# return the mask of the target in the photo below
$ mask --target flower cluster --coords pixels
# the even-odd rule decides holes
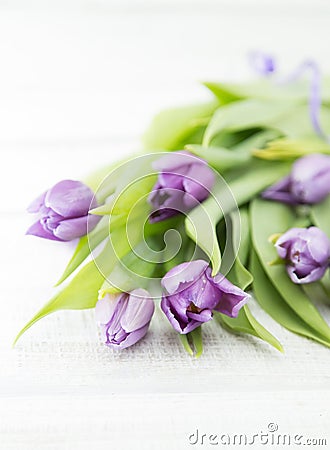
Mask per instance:
[[[39,319],[60,309],[78,309],[95,308],[103,342],[111,348],[124,349],[136,343],[146,335],[157,306],[189,354],[200,355],[202,347],[202,329],[212,320],[234,333],[248,333],[282,351],[281,343],[257,321],[249,307],[250,289],[259,306],[281,325],[292,331],[330,347],[330,327],[317,307],[317,301],[329,301],[330,229],[330,142],[320,125],[320,114],[330,106],[320,98],[319,72],[315,63],[305,62],[289,80],[274,84],[278,71],[277,62],[269,55],[258,52],[251,56],[251,63],[263,79],[251,84],[204,83],[214,97],[212,102],[165,111],[157,117],[144,137],[145,153],[90,176],[88,184],[71,180],[60,181],[36,199],[27,210],[38,216],[26,233],[46,239],[65,242],[79,239],[74,254],[57,284],[64,286],[24,327],[18,337]],[[298,79],[305,70],[310,72],[309,89]],[[99,186],[94,193],[90,186]]]
[[[164,291],[161,303],[161,308],[175,330],[181,334],[186,334],[212,319],[213,311],[220,312],[230,317],[237,317],[240,309],[247,302],[249,295],[226,279],[221,273],[211,276],[211,269],[205,260],[195,260],[178,265],[166,273],[161,282]],[[171,217],[191,210],[208,197],[215,180],[213,172],[205,161],[192,155],[185,151],[181,151],[160,158],[153,166],[159,171],[158,179],[150,194],[148,199],[152,209],[149,219],[151,223],[163,221]],[[89,210],[97,206],[93,192],[81,182],[65,180],[60,182],[36,199],[29,208],[29,212],[38,213],[42,217],[26,232],[43,238],[67,241],[87,234],[87,221],[90,231],[97,225],[98,217],[89,214]],[[111,347],[121,349],[131,346],[145,336],[155,309],[154,302],[148,291],[138,288],[127,293],[123,292],[116,295],[107,294],[96,303],[96,317],[101,329],[104,343]]]

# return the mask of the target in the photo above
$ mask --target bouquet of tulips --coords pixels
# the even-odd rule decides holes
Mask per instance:
[[[281,343],[254,318],[249,307],[250,294],[271,317],[290,331],[330,347],[330,328],[316,307],[319,302],[329,302],[330,294],[330,146],[321,124],[330,123],[330,80],[310,80],[296,76],[285,82],[277,79],[272,61],[263,59],[261,68],[265,76],[247,84],[204,83],[214,96],[209,103],[183,107],[162,112],[154,120],[144,136],[142,152],[93,174],[83,181],[62,180],[38,197],[29,207],[29,212],[38,215],[26,234],[62,242],[77,240],[76,249],[57,285],[67,282],[20,332],[18,337],[39,319],[57,310],[94,308],[103,342],[110,347],[124,349],[136,343],[146,335],[155,307],[160,307],[188,353],[199,356],[202,351],[202,326],[213,319],[230,331],[250,334],[267,342],[282,352]]]

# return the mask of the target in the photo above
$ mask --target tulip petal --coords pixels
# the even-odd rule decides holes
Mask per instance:
[[[93,191],[87,186],[80,181],[68,180],[63,180],[53,186],[47,193],[45,199],[45,205],[60,215],[67,218],[75,218],[86,215],[90,209],[95,208],[97,205]]]
[[[145,336],[148,330],[150,324],[146,324],[145,326],[128,334],[126,338],[117,344],[113,344],[109,343],[108,345],[113,348],[120,349],[124,349],[129,347],[135,344]]]
[[[220,300],[218,304],[214,309],[218,311],[231,317],[237,317],[239,311],[243,306],[250,299],[250,295],[249,295],[241,289],[233,284],[221,274],[219,274],[212,278],[210,275],[211,271],[207,272],[206,273],[209,278],[212,282],[214,286],[218,288],[221,294]]]
[[[210,191],[214,184],[215,180],[214,174],[211,168],[206,165],[195,164],[191,166],[189,171],[183,181],[183,185],[184,189],[189,196],[186,196],[187,206],[189,207],[191,200],[195,199],[201,202],[207,198],[210,194]],[[192,202],[194,206],[194,202]]]
[[[50,231],[43,227],[41,221],[37,221],[32,225],[29,228],[26,232],[26,235],[32,235],[50,240],[60,241],[64,241],[60,237],[56,236]]]
[[[180,264],[172,269],[162,278],[161,283],[164,289],[171,295],[179,291],[184,289],[188,286],[195,282],[198,278],[202,276],[208,266],[207,262],[203,260],[197,260],[189,262]]]
[[[128,334],[144,326],[149,323],[153,315],[155,307],[154,302],[150,297],[149,293],[143,289],[136,289],[130,293],[127,302],[126,308],[120,320],[121,326]]]
[[[315,268],[309,272],[309,274],[304,277],[299,277],[297,273],[297,268],[293,266],[288,265],[287,267],[287,271],[292,281],[296,284],[305,284],[314,282],[322,278],[325,273],[327,269],[327,267],[326,266],[320,267]]]
[[[293,205],[297,204],[297,201],[291,192],[290,187],[291,189],[291,177],[287,176],[265,190],[262,194],[262,198],[270,200],[278,201],[289,204]]]
[[[27,211],[30,213],[37,213],[41,212],[41,208],[45,208],[45,199],[47,192],[46,190],[44,193],[43,193],[39,196],[28,206]]]
[[[192,331],[198,327],[203,323],[197,320],[191,319],[185,321],[181,321],[177,314],[172,309],[173,305],[168,297],[164,295],[161,302],[161,308],[164,313],[172,326],[175,330],[181,334],[186,334]]]
[[[90,215],[80,217],[71,219],[62,220],[53,232],[55,236],[64,241],[69,241],[74,239],[85,235],[94,228],[101,218],[102,217]]]
[[[309,204],[313,204],[318,203],[324,199],[330,192],[330,185],[329,181],[330,177],[330,158],[328,155],[320,154],[310,154],[298,159],[293,165],[291,176],[291,191],[297,202]]]
[[[291,228],[280,236],[277,240],[275,244],[275,247],[280,257],[280,258],[285,259],[287,258],[290,247],[301,231],[303,229],[299,228]]]
[[[104,298],[98,301],[95,307],[95,313],[96,321],[100,324],[104,324],[104,325],[108,324],[112,317],[115,310],[118,300],[118,296],[113,295],[109,294],[106,294]]]
[[[307,241],[307,245],[310,253],[313,259],[318,263],[322,265],[328,262],[329,264],[330,252],[330,241],[327,236],[320,228],[315,227],[311,227],[308,229],[310,237],[314,239],[318,239],[320,245],[312,245],[310,240]]]
[[[201,164],[207,164],[206,161],[186,151],[179,151],[167,154],[158,159],[159,160],[154,161],[153,166],[157,171],[172,172],[181,167],[196,163]]]

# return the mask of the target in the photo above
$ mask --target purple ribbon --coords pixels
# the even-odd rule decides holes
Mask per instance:
[[[318,135],[327,141],[330,140],[322,128],[320,121],[320,114],[322,102],[321,97],[321,75],[319,67],[315,61],[311,60],[306,60],[300,64],[296,70],[287,78],[282,83],[288,83],[293,82],[299,79],[304,73],[309,72],[310,76],[309,97],[309,110],[310,118],[313,128]],[[254,70],[262,76],[267,77],[271,76],[276,70],[276,60],[272,55],[259,51],[251,53],[249,58],[250,63]]]

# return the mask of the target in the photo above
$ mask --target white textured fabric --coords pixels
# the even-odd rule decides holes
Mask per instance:
[[[196,84],[196,79],[241,78],[250,74],[243,60],[248,50],[261,47],[281,54],[283,64],[291,68],[303,57],[313,55],[329,70],[328,45],[330,3],[319,0],[314,2],[210,1],[143,2],[135,1],[64,1],[47,7],[44,2],[5,1],[0,4],[0,143],[1,147],[0,184],[1,255],[0,294],[0,450],[171,449],[212,448],[210,444],[192,446],[188,437],[198,429],[202,433],[253,433],[267,430],[268,423],[276,423],[282,433],[302,434],[306,437],[327,438],[329,443],[330,360],[329,349],[289,333],[275,323],[252,302],[256,317],[279,338],[287,352],[283,355],[252,337],[229,334],[215,322],[203,326],[205,352],[199,360],[187,356],[163,315],[158,311],[147,336],[141,343],[119,354],[101,345],[92,311],[64,311],[45,318],[25,334],[13,351],[11,344],[16,332],[52,295],[51,285],[56,282],[73,249],[72,245],[45,241],[23,235],[31,220],[23,210],[38,193],[62,178],[81,178],[89,171],[139,148],[136,136],[142,132],[154,112],[165,106],[209,98],[207,92]],[[323,314],[330,321],[330,308],[324,305]],[[269,448],[258,444],[250,448]]]

